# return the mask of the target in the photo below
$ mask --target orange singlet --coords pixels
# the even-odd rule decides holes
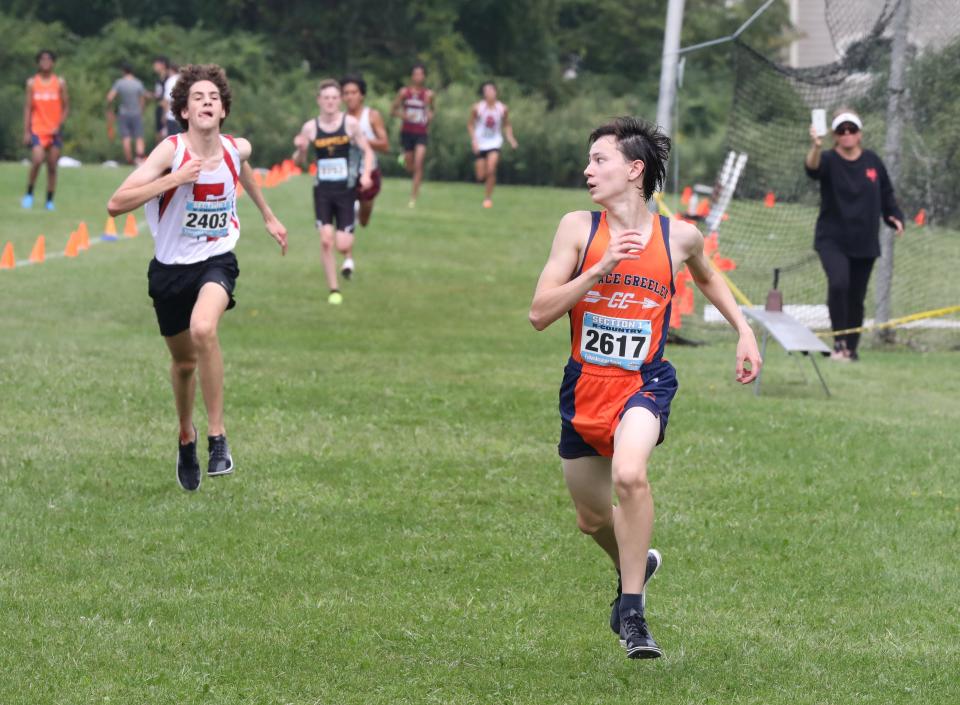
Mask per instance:
[[[663,358],[674,288],[672,263],[669,247],[669,219],[655,215],[651,236],[639,259],[621,261],[613,271],[601,278],[570,311],[571,339],[571,357],[566,367],[560,395],[562,428],[559,452],[564,459],[593,455],[612,456],[614,432],[627,409],[639,406],[647,409],[660,420],[662,442],[672,399],[678,387],[673,366]],[[574,277],[601,260],[608,246],[610,236],[605,213],[595,212],[583,260]]]
[[[33,77],[31,97],[31,131],[37,141],[45,148],[50,146],[58,135],[63,114],[60,79],[53,73],[45,80],[39,72]]]

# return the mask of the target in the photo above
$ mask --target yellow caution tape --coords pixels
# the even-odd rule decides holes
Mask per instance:
[[[953,313],[960,312],[960,305],[920,312],[897,318],[881,323],[835,331],[827,331],[815,333],[820,337],[827,337],[852,333],[860,333],[869,331],[896,327],[910,322],[948,315]]]

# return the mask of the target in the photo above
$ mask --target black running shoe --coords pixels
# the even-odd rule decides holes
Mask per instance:
[[[209,445],[208,476],[216,476],[233,473],[234,466],[227,441],[224,435],[208,436],[208,443]]]
[[[646,585],[655,574],[662,563],[662,557],[659,551],[651,548],[648,552],[644,588],[641,594],[641,603],[645,610],[645,591]],[[618,575],[617,595],[615,599],[611,604],[610,626],[612,631],[619,636],[620,633],[620,620],[619,611],[620,599],[622,592],[622,583]]]
[[[194,440],[186,444],[178,443],[177,475],[177,479],[181,487],[188,491],[195,491],[199,488],[201,480],[201,471],[196,451],[198,434],[194,426]]]
[[[662,657],[663,652],[651,636],[643,613],[631,608],[629,613],[621,622],[621,640],[624,644],[628,658],[635,659],[649,659]]]

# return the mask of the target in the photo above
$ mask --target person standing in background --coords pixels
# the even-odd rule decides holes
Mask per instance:
[[[864,318],[864,304],[870,276],[876,259],[880,256],[879,227],[880,217],[899,235],[903,232],[904,217],[895,200],[894,191],[884,164],[876,153],[861,147],[863,121],[853,110],[843,108],[835,113],[832,123],[835,148],[821,152],[822,141],[814,126],[810,127],[811,146],[805,158],[805,168],[807,175],[820,182],[821,205],[816,225],[814,247],[821,261],[828,283],[827,299],[832,329],[836,331],[862,327]],[[859,332],[836,335],[831,358],[838,361],[858,361]]]
[[[62,129],[70,111],[66,81],[52,72],[57,58],[52,50],[42,49],[36,56],[38,72],[26,82],[26,95],[24,109],[24,143],[31,148],[31,164],[26,192],[21,201],[22,208],[32,209],[35,182],[42,164],[47,161],[47,190],[45,208],[49,211],[54,211],[54,196],[57,178],[57,166],[62,146]]]
[[[125,159],[128,164],[139,164],[144,158],[144,146],[142,116],[145,100],[145,90],[142,82],[133,75],[133,70],[129,63],[123,61],[121,65],[122,77],[116,80],[107,95],[106,100],[109,111],[113,101],[119,97],[118,113],[119,131],[121,136]],[[135,163],[131,143],[135,139]]]

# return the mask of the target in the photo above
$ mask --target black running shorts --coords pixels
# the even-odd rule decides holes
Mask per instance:
[[[149,294],[153,301],[161,334],[165,337],[170,337],[189,329],[192,312],[202,286],[210,282],[217,283],[225,289],[229,297],[228,310],[236,305],[233,295],[239,271],[237,259],[232,251],[194,264],[174,265],[163,264],[152,258],[148,270]]]
[[[336,229],[340,231],[354,232],[355,218],[354,203],[357,198],[356,188],[332,191],[314,186],[314,199],[316,222],[318,228],[323,225],[332,225],[336,220]]]

